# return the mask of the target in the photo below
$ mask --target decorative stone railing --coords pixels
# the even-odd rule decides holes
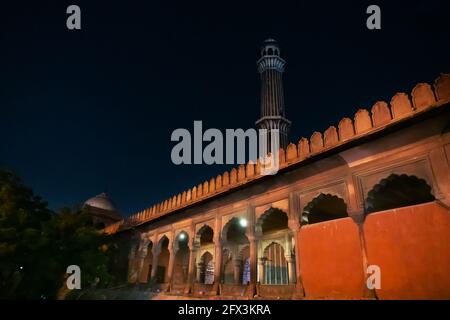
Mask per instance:
[[[354,116],[353,120],[347,117],[343,118],[336,127],[331,125],[324,133],[314,132],[310,138],[301,138],[297,144],[290,143],[286,149],[279,149],[279,164],[281,169],[304,160],[310,157],[366,135],[383,129],[401,120],[413,117],[429,109],[443,105],[450,102],[450,73],[439,75],[432,86],[426,83],[419,83],[413,89],[410,96],[405,93],[396,93],[389,103],[382,101],[375,102],[370,111],[363,109],[359,109]],[[104,231],[109,234],[147,222],[216,195],[230,190],[254,180],[261,178],[261,164],[250,162],[244,165],[234,168],[169,198],[110,226],[106,227]]]

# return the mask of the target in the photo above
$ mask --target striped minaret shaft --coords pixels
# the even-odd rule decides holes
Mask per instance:
[[[267,139],[268,145],[267,150],[271,153],[271,130],[275,129],[279,129],[279,135],[280,147],[285,148],[289,142],[288,136],[291,123],[286,117],[285,112],[283,83],[282,78],[285,66],[285,62],[280,55],[280,49],[276,41],[272,39],[267,39],[263,44],[261,51],[261,57],[257,62],[258,70],[261,77],[261,118],[256,122],[256,126],[260,129],[267,129]]]

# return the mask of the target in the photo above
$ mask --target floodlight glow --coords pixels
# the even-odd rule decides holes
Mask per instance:
[[[248,223],[247,220],[248,219],[242,218],[239,220],[239,224],[243,227],[247,227]]]
[[[186,235],[183,233],[182,232],[179,236],[180,241],[181,240],[185,239]]]

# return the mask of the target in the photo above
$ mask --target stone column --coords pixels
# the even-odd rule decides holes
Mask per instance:
[[[169,262],[166,276],[168,284],[168,291],[170,291],[172,284],[173,273],[175,261],[175,251],[171,246],[169,249]]]
[[[151,276],[151,280],[154,284],[156,282],[156,278],[158,263],[158,259],[160,251],[161,250],[157,250],[157,244],[152,251],[153,256],[152,265]]]
[[[257,274],[257,240],[254,236],[251,236],[247,238],[249,238],[250,246],[250,255],[249,259],[250,263],[250,287],[249,289],[251,293],[252,297],[256,294]]]
[[[233,261],[234,271],[234,284],[237,285],[241,283],[241,270],[242,260],[238,259],[234,259]]]
[[[197,267],[196,277],[196,281],[197,283],[201,283],[201,271],[203,267],[203,263],[202,262],[198,262],[196,267]]]
[[[250,279],[248,291],[249,295],[252,297],[257,294],[257,266],[258,262],[257,257],[258,256],[257,249],[258,251],[257,244],[257,235],[260,236],[260,232],[256,228],[256,224],[255,209],[250,203],[247,207],[247,215],[248,225],[246,235],[249,241],[249,252],[250,274]]]
[[[300,298],[305,296],[302,279],[301,272],[301,267],[300,262],[301,264],[299,245],[299,241],[300,223],[296,220],[290,220],[289,223],[289,227],[293,233],[293,236],[295,241],[295,245],[294,249],[295,253],[295,267],[296,287],[294,297]]]
[[[220,294],[220,284],[222,277],[222,244],[220,240],[221,239],[216,239],[215,242],[215,253],[214,280],[214,289],[217,294]]]
[[[135,269],[136,263],[137,255],[135,255],[136,247],[132,246],[129,253],[128,258],[128,275],[127,279],[129,283],[133,283],[137,281],[137,272],[136,267]]]
[[[288,264],[288,274],[289,284],[293,284],[296,283],[296,273],[295,271],[296,267],[294,261],[295,263],[295,258],[291,255],[287,255],[289,256],[285,256],[285,258]]]
[[[260,257],[258,260],[258,273],[259,283],[262,284],[264,283],[265,273],[265,263],[267,259],[264,257]]]
[[[194,274],[196,249],[190,249],[189,261],[188,270],[188,275],[187,284],[184,293],[187,294],[191,293],[193,290]]]
[[[136,283],[140,283],[141,277],[144,261],[146,254],[146,252],[140,252],[137,257],[137,265],[136,274],[137,276]]]

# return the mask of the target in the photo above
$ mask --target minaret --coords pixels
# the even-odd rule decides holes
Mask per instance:
[[[282,77],[285,66],[285,62],[280,55],[280,49],[276,41],[272,39],[266,39],[261,48],[261,57],[257,62],[258,70],[261,76],[261,118],[256,122],[256,126],[260,129],[268,129],[268,151],[270,151],[270,131],[278,128],[280,136],[279,135],[280,147],[284,148],[288,145],[289,141],[288,135],[291,123],[286,117],[285,113],[283,84]]]

